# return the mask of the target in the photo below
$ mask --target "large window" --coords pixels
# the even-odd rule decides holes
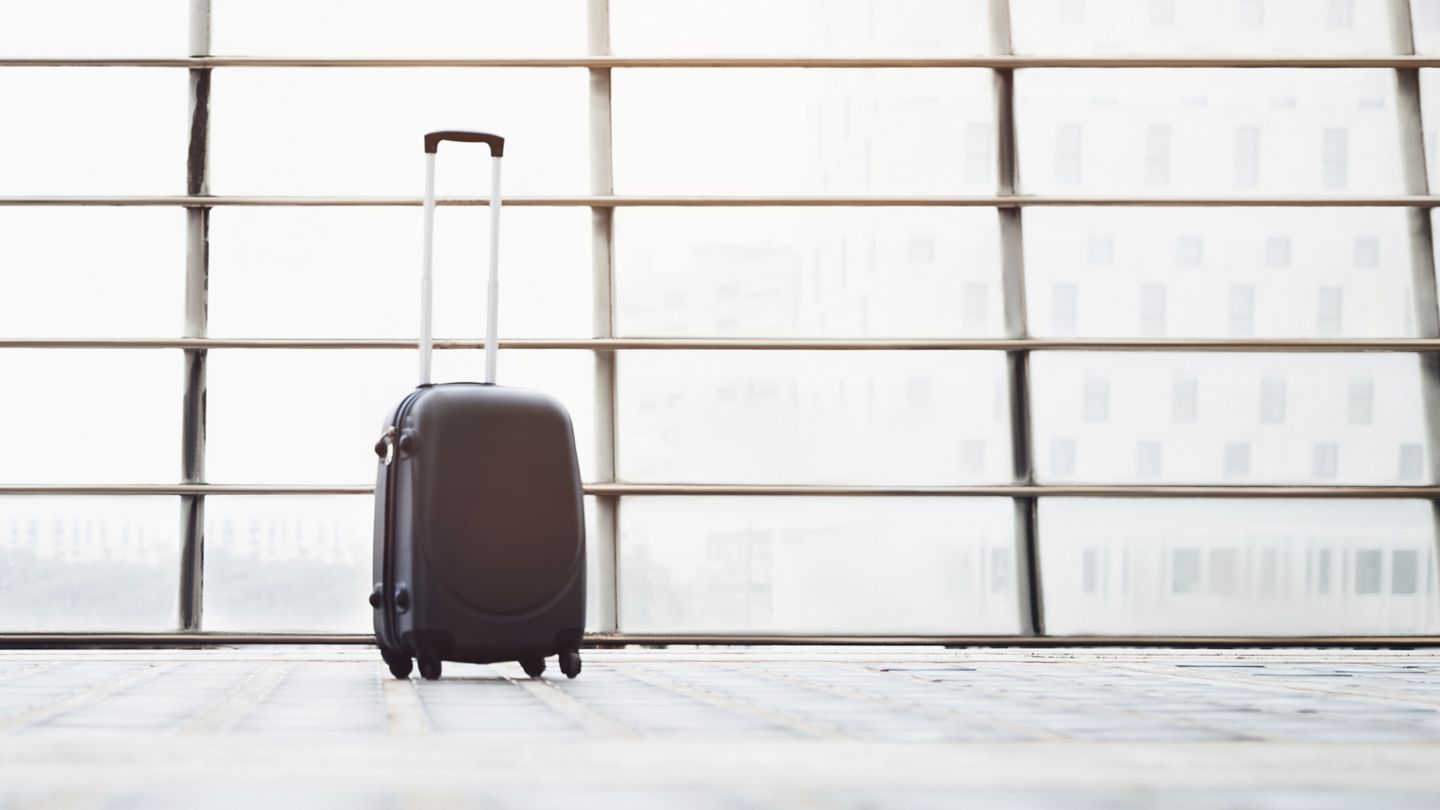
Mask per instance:
[[[0,633],[367,633],[374,445],[385,412],[415,380],[422,132],[444,128],[490,129],[507,135],[500,382],[552,391],[572,411],[587,490],[591,631],[615,637],[828,637],[1412,635],[1440,633],[1435,516],[1440,334],[1429,190],[1440,156],[1431,53],[1440,47],[1438,0],[797,0],[548,0],[527,3],[353,0],[69,0],[8,8],[0,43],[0,391]],[[481,369],[488,164],[476,150],[446,146],[439,158],[436,379],[474,379]]]

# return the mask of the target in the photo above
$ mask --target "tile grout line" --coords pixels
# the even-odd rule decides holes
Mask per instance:
[[[384,666],[377,664],[376,669],[381,679],[381,685],[386,713],[387,735],[403,737],[428,736],[432,731],[428,716],[420,699],[416,682],[410,678],[402,679],[395,679]]]
[[[562,689],[551,680],[535,679],[522,675],[514,675],[498,666],[492,664],[508,681],[521,688],[559,713],[598,735],[613,737],[633,738],[641,736],[640,732],[620,721],[596,711]]]
[[[295,663],[276,663],[261,667],[248,678],[199,715],[180,725],[175,732],[181,734],[214,734],[224,732],[261,703],[294,667]]]
[[[9,733],[42,720],[48,719],[99,701],[127,690],[132,687],[153,679],[180,666],[174,662],[143,666],[139,669],[99,685],[87,688],[56,701],[30,709],[0,720],[0,734]]]

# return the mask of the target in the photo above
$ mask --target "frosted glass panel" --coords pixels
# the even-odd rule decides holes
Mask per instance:
[[[902,209],[871,208],[717,209],[622,209],[617,213],[615,251],[619,333],[628,336],[912,337],[1000,335],[1004,330],[996,217],[992,211],[930,208]]]
[[[994,160],[971,159],[967,156],[993,154],[992,80],[988,70],[771,70],[729,69],[722,71],[644,69],[613,72],[614,172],[618,194],[919,194],[994,193]]]
[[[0,396],[0,424],[11,426],[6,432],[4,451],[0,453],[0,482],[47,484],[100,483],[171,483],[179,476],[183,368],[179,351],[106,350],[0,350],[0,378],[5,396]]]
[[[167,497],[50,497],[0,496],[0,632],[81,632],[126,631],[170,632],[178,629],[179,525],[178,499]]]
[[[1043,498],[1039,508],[1040,555],[1047,631],[1054,634],[1301,635],[1435,634],[1440,631],[1440,602],[1437,598],[1435,536],[1431,505],[1424,501],[1094,500]]]
[[[1320,484],[1426,484],[1428,480],[1418,357],[1403,354],[1253,355],[1036,352],[1032,357],[1032,411],[1037,458],[1036,475],[1041,482]]]
[[[489,130],[507,136],[503,185],[507,194],[583,193],[588,191],[588,78],[585,70],[348,69],[298,70],[258,68],[215,72],[211,118],[211,191],[216,194],[381,195],[421,196],[424,188],[423,133],[433,130],[463,128]],[[485,146],[473,144],[445,144],[437,157],[437,195],[489,197],[490,158]]]
[[[1166,55],[1171,54],[1323,54],[1330,55],[1387,54],[1391,52],[1390,3],[1385,0],[1146,0],[1010,0],[1012,39],[1017,53]]]
[[[768,56],[837,55],[951,56],[960,53],[980,53],[987,50],[989,29],[986,0],[889,0],[881,6],[869,0],[788,0],[782,4],[764,0],[730,0],[721,4],[708,0],[613,0],[609,3],[611,46],[617,54],[662,56],[735,54]]]
[[[419,331],[419,281],[421,270],[422,212],[417,208],[219,208],[211,214],[210,255],[210,332],[212,336],[269,337],[417,338]],[[589,337],[592,315],[589,213],[582,209],[510,208],[502,212],[500,333],[502,337]],[[489,218],[485,207],[443,208],[437,209],[434,267],[436,337],[484,337]]]
[[[586,3],[582,0],[527,0],[523,3],[475,2],[471,0],[408,0],[402,4],[384,0],[307,0],[299,4],[288,0],[211,0],[213,52],[228,55],[423,58],[479,58],[544,54],[574,56],[586,52]]]
[[[621,630],[634,633],[1017,633],[1019,628],[1013,505],[1006,499],[910,498],[631,498],[620,501]]]
[[[376,460],[373,448],[388,412],[414,387],[417,377],[416,354],[409,351],[290,351],[246,350],[210,354],[207,471],[212,482],[251,483],[367,484],[374,482]],[[549,353],[502,351],[497,362],[502,384],[542,389],[559,398],[570,411],[575,426],[582,473],[588,477],[593,463],[593,356],[583,352]],[[483,379],[483,352],[448,350],[435,354],[433,377],[437,381]]]
[[[0,207],[0,333],[16,337],[174,337],[181,332],[185,273],[184,213],[174,209],[57,207],[53,208]]]
[[[1038,208],[1025,213],[1025,278],[1030,332],[1038,336],[1133,337],[1414,337],[1409,228],[1405,211],[1384,209],[1293,209]]]
[[[185,189],[187,72],[141,68],[71,69],[7,67],[0,71],[0,106],[8,122],[0,155],[0,173],[6,195],[85,195],[182,194]],[[124,122],[105,129],[105,137],[96,137],[96,122]]]
[[[620,357],[617,397],[619,470],[622,480],[707,483],[932,484],[1009,481],[1011,469],[1004,356],[996,352],[629,352]]]
[[[47,0],[42,3],[9,2],[5,4],[3,24],[0,28],[0,52],[11,57],[59,58],[63,57],[184,56],[189,53],[189,2],[185,0]]]
[[[1016,78],[1016,109],[1020,166],[1025,190],[1034,193],[1265,194],[1403,193],[1393,72],[1381,70],[1186,70],[1101,70],[1021,71]]]

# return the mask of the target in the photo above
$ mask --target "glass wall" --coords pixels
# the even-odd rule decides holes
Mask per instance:
[[[1434,355],[1414,340],[1440,338],[1430,214],[1403,197],[1428,193],[1440,144],[1431,69],[1343,62],[1440,49],[1440,3],[1433,0],[1008,0],[546,0],[528,3],[233,0],[76,0],[11,8],[0,32],[0,102],[13,125],[0,131],[0,412],[12,429],[0,460],[0,632],[367,632],[373,447],[385,411],[414,384],[417,329],[422,132],[486,128],[507,136],[499,380],[553,392],[572,412],[589,498],[591,631],[626,634],[873,636],[1091,635],[1403,635],[1440,633],[1435,520]],[[488,160],[448,145],[438,160],[436,337],[474,342],[483,331]],[[476,379],[479,350],[440,351],[436,379]],[[1078,57],[1070,66],[1018,66],[1011,58]],[[1201,60],[1188,67],[1146,65],[1173,55]],[[1296,55],[1337,61],[1299,68]]]

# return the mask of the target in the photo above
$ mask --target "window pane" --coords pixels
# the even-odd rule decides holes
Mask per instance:
[[[233,350],[210,354],[207,470],[210,481],[236,483],[368,484],[374,482],[376,461],[373,450],[386,415],[415,385],[417,364],[414,351],[307,351]],[[582,474],[591,477],[593,452],[593,356],[585,352],[500,352],[497,377],[502,384],[541,389],[558,397],[570,411],[575,427]],[[477,380],[483,378],[483,352],[448,350],[435,354],[433,377],[436,381]]]
[[[178,499],[167,497],[58,497],[4,496],[0,498],[0,552],[0,632],[31,632],[172,631],[177,629],[180,558]]]
[[[1414,41],[1417,53],[1432,54],[1440,51],[1440,0],[1410,0]]]
[[[0,482],[46,484],[101,483],[166,483],[175,481],[180,472],[180,444],[183,371],[179,352],[149,350],[48,350],[0,350],[0,380],[4,380],[6,396],[0,396],[0,424],[8,425],[4,451],[0,453]]]
[[[213,52],[226,55],[406,58],[478,58],[543,55],[574,56],[586,53],[586,5],[584,0],[528,0],[523,3],[481,3],[470,0],[408,0],[404,4],[381,0],[307,0],[301,4],[283,0],[212,0]]]
[[[1046,629],[1052,634],[1299,635],[1433,634],[1440,630],[1440,602],[1435,591],[1435,533],[1429,504],[1423,501],[1103,500],[1041,498],[1039,516],[1041,577],[1045,587]],[[1098,587],[1088,589],[1080,566],[1090,556],[1098,560]]]
[[[1036,336],[1124,337],[1146,335],[1173,337],[1414,337],[1410,239],[1406,211],[1383,209],[1294,209],[1036,208],[1025,213],[1025,266],[1029,328]],[[1085,247],[1100,240],[1111,247],[1100,262],[1087,260]],[[1163,298],[1146,299],[1150,288],[1163,291]],[[1054,295],[1064,284],[1074,298]]]
[[[210,243],[210,333],[215,336],[292,337],[416,338],[419,332],[422,214],[419,208],[219,208],[212,213]],[[590,266],[590,216],[584,209],[510,208],[502,212],[500,333],[502,337],[589,337],[592,317],[592,274]],[[485,335],[489,218],[485,207],[437,209],[434,266],[435,336],[476,339]]]
[[[0,106],[11,125],[6,128],[0,156],[0,178],[4,179],[5,195],[82,195],[181,194],[185,189],[187,72],[138,68],[72,69],[9,67],[0,72]],[[96,137],[96,122],[124,122],[123,126],[107,126],[104,137]]]
[[[866,55],[937,56],[985,52],[988,48],[989,23],[985,0],[891,0],[879,8],[870,0],[790,0],[782,4],[763,0],[729,0],[723,4],[705,0],[612,0],[609,5],[612,49],[626,55],[748,55],[771,56],[823,55],[848,56]]]
[[[911,498],[831,498],[631,497],[620,501],[621,630],[633,633],[1016,633],[1019,628],[1012,504],[1006,499]]]
[[[655,351],[626,353],[620,357],[617,398],[619,473],[623,480],[649,482],[841,484],[948,484],[1009,481],[1011,474],[1004,354],[985,352],[809,352]]]
[[[0,26],[0,52],[10,57],[36,57],[40,58],[142,56],[187,56],[189,39],[189,3],[185,0],[48,0],[42,3],[5,3],[4,24]]]
[[[1016,105],[1019,155],[1025,190],[1031,193],[1264,194],[1277,193],[1403,193],[1399,156],[1394,75],[1385,70],[1093,70],[1022,71],[1018,74]],[[1167,127],[1169,134],[1163,154],[1148,147],[1155,127]],[[1166,170],[1162,179],[1155,169],[1163,160]]]
[[[228,496],[207,498],[205,513],[206,547],[203,628],[210,631],[308,631],[370,633],[372,610],[366,601],[372,586],[373,497],[365,496],[299,496],[267,497]]]
[[[613,89],[614,162],[616,191],[623,194],[927,194],[994,193],[993,161],[982,172],[972,168],[966,154],[973,149],[987,154],[993,138],[992,86],[989,71],[930,69],[886,70],[772,70],[728,69],[723,71],[646,69],[615,71]],[[763,137],[736,137],[745,132],[763,133]]]
[[[588,190],[588,82],[585,70],[348,69],[300,70],[258,68],[215,72],[211,121],[211,191],[217,194],[378,195],[420,196],[424,188],[423,133],[460,127],[493,131],[506,136],[505,194],[583,193]],[[482,145],[449,144],[439,151],[436,187],[438,196],[489,196],[490,162]]]
[[[174,209],[57,207],[53,208],[5,207],[0,208],[0,323],[0,333],[15,337],[170,337],[181,333],[185,276],[183,213]]]
[[[1122,2],[1071,0],[1010,0],[1013,44],[1017,53],[1166,55],[1171,54],[1321,54],[1334,55],[1387,54],[1391,52],[1390,13],[1387,0],[1181,0],[1153,0]]]
[[[1044,483],[1063,481],[1109,482],[1303,484],[1384,484],[1417,483],[1404,477],[1404,458],[1422,447],[1425,436],[1418,357],[1404,354],[1253,355],[1038,352],[1032,356],[1032,413],[1037,449],[1059,438],[1075,443],[1068,469],[1042,454],[1037,463],[1036,477]],[[1348,390],[1357,379],[1372,385],[1373,422],[1358,425],[1349,419]],[[1092,400],[1099,386],[1107,392],[1107,409],[1099,413]],[[1159,446],[1159,458],[1150,449],[1139,464],[1136,449],[1149,441]],[[1244,469],[1229,446],[1249,443]]]
[[[1004,331],[996,219],[992,211],[934,208],[622,209],[617,215],[615,251],[618,333],[639,336],[907,337],[998,335]]]

